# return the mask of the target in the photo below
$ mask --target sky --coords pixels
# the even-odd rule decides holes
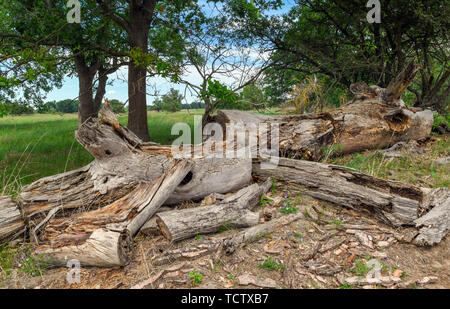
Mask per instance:
[[[151,105],[156,98],[155,94],[162,95],[168,92],[172,88],[179,90],[184,97],[184,103],[191,103],[197,100],[196,94],[191,91],[183,84],[175,84],[161,77],[152,77],[147,80],[147,104]],[[116,99],[122,102],[126,102],[128,98],[127,73],[127,67],[123,67],[117,72],[109,75],[105,98],[110,99],[108,100]],[[79,90],[78,81],[77,77],[66,77],[63,82],[63,86],[58,89],[56,88],[47,94],[46,101],[57,101],[65,99],[77,99]],[[184,78],[187,81],[193,84],[200,85],[202,80],[199,74],[192,68],[187,68]],[[233,83],[233,79],[226,76],[216,76],[216,79],[229,86]],[[287,0],[282,11],[286,10],[294,4],[294,0]]]

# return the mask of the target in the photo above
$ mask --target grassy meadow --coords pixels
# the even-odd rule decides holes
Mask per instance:
[[[85,165],[93,160],[92,156],[75,140],[74,135],[78,123],[77,114],[36,114],[20,116],[8,116],[0,119],[0,195],[15,194],[22,186],[30,183],[40,178],[75,169]],[[170,136],[173,123],[182,122],[188,123],[193,129],[194,121],[194,115],[202,115],[203,110],[184,111],[174,113],[160,112],[148,112],[148,121],[151,140],[163,144],[170,144],[178,136]],[[121,124],[127,125],[127,115],[119,115],[118,118]]]

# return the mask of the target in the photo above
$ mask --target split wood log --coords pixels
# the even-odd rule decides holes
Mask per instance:
[[[10,196],[0,196],[0,240],[4,239],[8,239],[18,232],[20,231],[24,231],[25,227],[25,223],[22,218],[20,210],[16,202],[14,202]]]
[[[399,75],[396,80],[386,89],[375,86],[368,87],[365,83],[350,86],[355,95],[355,99],[337,109],[316,114],[280,116],[261,115],[235,110],[221,110],[210,122],[221,124],[225,133],[227,124],[234,124],[236,131],[251,131],[254,124],[270,124],[279,126],[279,146],[280,156],[298,159],[318,160],[323,157],[332,154],[343,154],[365,150],[389,147],[400,141],[417,140],[430,136],[433,123],[433,113],[428,110],[422,111],[407,107],[401,99],[401,95],[417,73],[417,67],[411,62]],[[275,141],[277,137],[272,137]]]
[[[249,210],[256,205],[263,193],[267,192],[271,184],[271,180],[269,179],[261,185],[254,184],[240,190],[236,193],[214,205],[198,207],[187,209],[163,212],[156,215],[156,221],[163,235],[171,242],[179,241],[196,235],[212,233],[216,232],[222,228],[239,228],[253,226],[259,223],[259,213],[255,213]]]
[[[132,242],[131,238],[137,233],[140,228],[158,209],[189,172],[192,165],[190,161],[180,161],[166,173],[151,183],[141,183],[130,193],[111,204],[102,208],[67,217],[52,219],[46,227],[42,239],[46,244],[37,248],[47,257],[52,264],[59,265],[66,265],[67,261],[71,259],[79,260],[82,265],[89,266],[122,266],[128,263]]]
[[[261,169],[260,163],[255,161],[253,171],[256,176],[271,177],[300,185],[304,188],[304,193],[318,199],[347,207],[356,210],[367,210],[378,219],[391,226],[409,226],[413,225],[433,227],[430,232],[435,237],[427,236],[431,243],[437,243],[448,233],[450,212],[450,194],[448,188],[431,189],[418,187],[400,182],[381,179],[364,174],[351,168],[302,160],[296,160],[285,158],[280,158],[279,165],[272,169]],[[428,215],[418,218],[431,209]]]

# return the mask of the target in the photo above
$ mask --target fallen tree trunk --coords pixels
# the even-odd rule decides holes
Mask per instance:
[[[253,226],[259,223],[259,213],[255,213],[249,210],[258,202],[262,194],[268,191],[272,181],[270,179],[261,185],[254,184],[241,190],[229,197],[214,205],[178,210],[164,212],[156,214],[156,221],[162,233],[169,241],[173,242],[192,237],[196,235],[212,233],[219,231],[220,229],[239,228]]]
[[[16,202],[14,202],[10,196],[0,196],[0,240],[7,239],[17,233],[17,232],[25,229],[25,223],[23,219],[19,208]]]
[[[192,164],[188,161],[182,161],[171,168],[168,172],[151,183],[141,183],[132,192],[111,204],[99,209],[82,213],[69,217],[52,219],[46,227],[42,240],[46,243],[38,248],[54,265],[66,265],[68,260],[75,259],[85,266],[122,266],[128,263],[132,245],[131,237],[135,235],[143,224],[157,211],[190,170]]]
[[[26,224],[31,232],[43,222],[52,210],[57,209],[66,216],[79,211],[87,211],[104,207],[123,197],[136,188],[139,183],[151,183],[175,165],[183,157],[178,155],[177,151],[168,146],[160,146],[153,143],[144,143],[130,131],[120,125],[111,110],[109,105],[105,104],[101,111],[102,119],[91,119],[80,126],[74,135],[82,146],[88,150],[95,159],[92,163],[76,170],[40,179],[23,188],[19,195],[19,202],[23,210],[23,216],[27,222],[19,222],[12,224],[9,217],[12,213],[12,205],[4,209],[10,214],[0,212],[0,241],[8,236],[23,230]],[[192,162],[192,167],[177,189],[168,196],[167,204],[174,204],[188,200],[199,200],[212,193],[225,193],[239,189],[249,184],[251,180],[251,160],[235,158],[221,159],[207,157],[201,153]],[[192,148],[189,144],[186,148]]]
[[[279,165],[272,169],[261,169],[260,162],[254,161],[253,171],[256,176],[271,177],[301,185],[304,193],[312,197],[356,210],[366,210],[385,223],[392,226],[410,226],[416,224],[420,226],[433,226],[435,230],[433,243],[440,241],[448,233],[448,222],[445,218],[450,217],[450,192],[448,188],[431,189],[418,187],[400,182],[381,179],[361,173],[351,168],[308,161],[280,158]],[[429,210],[434,208],[421,219],[417,219]],[[420,237],[433,238],[424,234]]]
[[[298,159],[318,160],[327,155],[351,153],[369,149],[385,148],[391,146],[400,141],[416,140],[428,137],[431,132],[433,121],[433,113],[427,110],[423,111],[406,107],[400,97],[417,72],[417,68],[412,62],[399,75],[394,83],[386,89],[375,86],[370,87],[363,83],[354,85],[350,88],[355,95],[355,99],[337,109],[326,112],[315,114],[280,116],[263,115],[234,110],[221,110],[210,122],[220,123],[225,133],[227,124],[234,124],[237,131],[251,130],[255,124],[279,124],[279,148],[280,156]]]

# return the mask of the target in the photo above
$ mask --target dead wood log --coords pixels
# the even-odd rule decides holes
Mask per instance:
[[[101,119],[91,119],[82,124],[76,132],[75,136],[79,143],[88,150],[95,160],[86,166],[76,170],[40,179],[23,188],[19,195],[19,202],[23,210],[23,216],[26,220],[30,231],[39,230],[51,210],[60,209],[58,216],[68,217],[72,213],[94,209],[102,208],[123,197],[133,190],[141,183],[150,183],[162,175],[180,160],[180,156],[173,152],[171,146],[160,146],[153,143],[144,143],[128,129],[120,125],[111,110],[109,105],[105,104],[101,111]],[[223,159],[211,158],[200,155],[193,160],[192,167],[177,189],[169,197],[167,204],[174,204],[188,200],[198,200],[212,193],[226,193],[247,186],[251,179],[251,160],[234,158]],[[7,235],[16,233],[23,229],[25,222],[11,225],[5,213],[5,217],[0,217],[0,230],[8,231]],[[0,240],[4,240],[4,235],[0,233]],[[14,227],[10,232],[9,227]]]
[[[156,221],[162,233],[169,241],[173,242],[192,237],[199,234],[204,234],[216,232],[222,227],[229,228],[239,228],[253,226],[259,223],[259,213],[255,213],[249,210],[258,202],[262,194],[268,190],[271,183],[270,179],[261,185],[254,184],[240,190],[236,193],[214,205],[178,210],[164,212],[156,214]]]
[[[132,243],[131,239],[145,222],[152,216],[189,172],[192,165],[190,161],[183,161],[178,163],[167,172],[151,183],[141,183],[130,193],[111,204],[102,208],[67,217],[52,219],[46,227],[42,239],[45,244],[37,248],[48,257],[52,264],[59,265],[65,265],[69,259],[78,259],[83,266],[122,266],[128,263]]]
[[[391,226],[410,226],[415,224],[419,226],[432,226],[435,237],[430,243],[440,241],[448,232],[450,211],[448,206],[450,202],[450,194],[448,188],[431,189],[418,187],[401,182],[386,180],[370,176],[346,167],[301,160],[296,160],[285,158],[280,158],[279,165],[272,169],[261,169],[260,163],[255,161],[253,171],[256,176],[272,177],[301,185],[304,189],[304,193],[312,197],[356,210],[366,210],[373,214],[376,218]],[[418,218],[431,209],[435,212],[430,211],[426,217]]]
[[[25,229],[25,223],[22,218],[21,212],[16,202],[14,202],[10,196],[0,196],[0,240],[7,239],[11,237],[18,232]]]
[[[424,204],[426,208],[431,210],[414,221],[416,225],[420,230],[419,234],[414,238],[413,242],[418,245],[427,246],[431,246],[438,243],[447,235],[450,230],[450,190],[447,188],[439,188],[428,193]]]
[[[242,111],[230,110],[221,110],[210,122],[220,123],[225,133],[227,124],[233,124],[237,126],[236,131],[250,130],[255,124],[266,123],[279,124],[279,148],[281,156],[299,159],[318,160],[326,155],[351,153],[368,149],[373,149],[389,147],[400,141],[418,140],[427,137],[431,132],[433,121],[433,113],[427,110],[421,111],[407,107],[401,99],[402,94],[417,72],[417,67],[411,62],[405,70],[400,73],[395,82],[386,89],[375,86],[358,87],[358,85],[352,85],[352,89],[356,96],[353,100],[337,109],[326,112],[315,114],[280,116],[258,115]]]

